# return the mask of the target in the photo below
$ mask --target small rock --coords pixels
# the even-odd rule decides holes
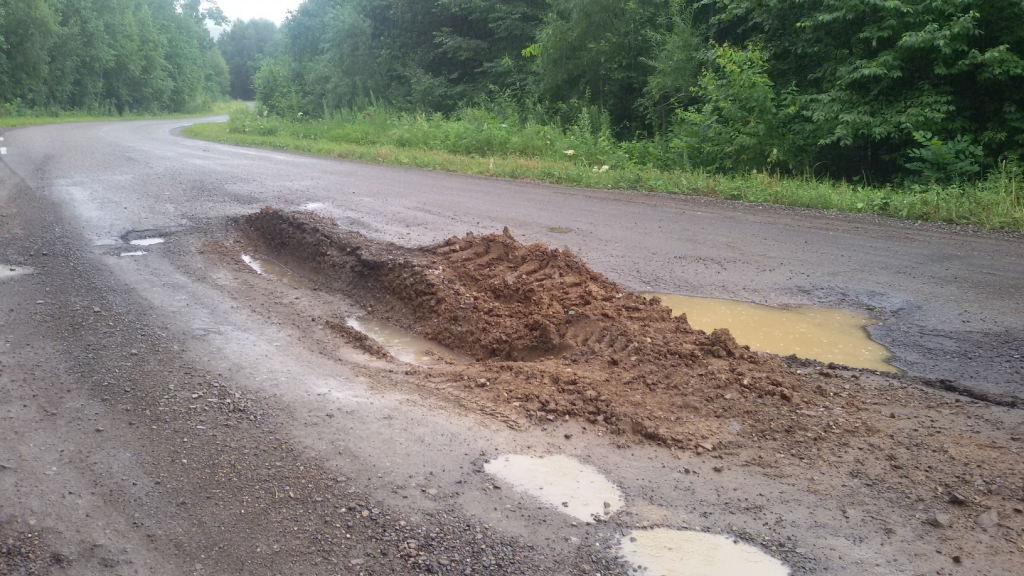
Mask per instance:
[[[962,562],[962,560],[960,556],[959,555],[955,555],[952,557],[952,561],[957,564],[961,564]]]
[[[714,450],[714,445],[710,443],[706,442],[701,442],[697,444],[701,448],[709,452]]]
[[[989,528],[994,526],[999,522],[998,514],[995,509],[991,509],[986,512],[978,516],[975,521],[978,525],[984,528]]]
[[[138,355],[138,351],[133,349],[130,352],[131,356],[132,354],[133,356]]]
[[[92,309],[94,314],[95,313],[101,313],[102,311],[101,309],[95,306]]]
[[[952,492],[949,498],[949,502],[955,504],[960,505],[965,505],[968,501],[966,497],[956,492]]]
[[[431,496],[436,496],[438,492],[436,489],[431,488],[426,490],[426,493]]]
[[[713,469],[714,472],[722,472],[724,469],[724,467],[722,466],[714,466]]]
[[[949,514],[943,513],[935,513],[929,520],[929,524],[937,528],[948,528],[951,522],[951,518]]]
[[[104,428],[100,427],[96,427],[95,430],[97,432],[103,432],[104,430]]]
[[[492,485],[493,489],[500,490],[502,486],[497,483],[493,483]]]
[[[610,509],[612,507],[611,503],[607,502],[603,502],[603,506],[606,511]]]
[[[566,501],[565,501],[561,503],[563,507],[569,508],[569,503]]]
[[[509,226],[505,225],[503,229],[503,235],[511,239],[515,239],[513,237],[512,229]]]
[[[351,561],[350,559],[350,564],[354,566],[362,565],[364,563],[364,559],[352,559]]]

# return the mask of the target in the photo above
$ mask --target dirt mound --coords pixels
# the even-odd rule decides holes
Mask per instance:
[[[819,384],[814,387],[776,358],[739,345],[724,328],[709,334],[691,328],[684,316],[672,317],[670,308],[625,289],[588,267],[571,251],[518,243],[510,233],[452,238],[440,244],[413,250],[375,241],[337,227],[329,220],[310,213],[290,213],[268,208],[240,220],[246,235],[314,278],[321,288],[343,291],[358,300],[372,315],[476,358],[476,364],[445,369],[497,403],[510,403],[531,418],[546,420],[570,416],[584,419],[614,434],[635,434],[671,445],[701,450],[713,448],[715,441],[734,442],[741,427],[745,436],[806,429],[796,414],[807,395],[831,393]],[[848,421],[851,431],[861,427],[855,418]]]

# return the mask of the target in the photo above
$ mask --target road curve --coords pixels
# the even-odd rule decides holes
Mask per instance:
[[[872,373],[825,370],[806,375],[809,394],[785,413],[818,435],[786,427],[766,438],[740,417],[721,442],[679,450],[625,438],[593,421],[548,416],[520,420],[452,392],[474,382],[449,382],[423,370],[363,357],[309,318],[360,314],[356,304],[334,291],[296,289],[245,268],[225,218],[273,206],[313,209],[371,237],[416,245],[466,233],[513,229],[518,240],[568,246],[597,269],[630,288],[782,304],[821,304],[869,311],[883,322],[871,330],[913,374],[955,379],[978,390],[1022,396],[1023,242],[1015,235],[694,198],[571,189],[370,165],[197,142],[178,135],[186,120],[53,125],[7,131],[0,168],[0,366],[0,541],[45,542],[49,548],[9,559],[26,545],[0,549],[0,571],[26,572],[34,558],[73,574],[635,574],[616,557],[658,533],[650,527],[708,532],[719,546],[746,543],[786,564],[792,575],[931,573],[956,564],[980,574],[1017,574],[1023,525],[1020,442],[1024,442],[1024,411],[973,401]],[[522,485],[494,471],[524,463],[511,455],[558,456],[590,466],[612,493]],[[572,514],[579,495],[589,496],[603,522]],[[166,242],[132,247],[127,241],[153,236]]]
[[[914,375],[951,380],[983,392],[1024,397],[1024,238],[1014,233],[988,233],[962,227],[911,223],[874,217],[719,201],[705,198],[585,190],[364,164],[194,141],[181,137],[178,129],[192,120],[51,125],[6,133],[6,163],[35,189],[45,189],[74,215],[84,235],[95,242],[113,241],[129,230],[184,228],[273,205],[284,208],[313,207],[347,227],[376,238],[416,245],[472,231],[496,231],[508,224],[522,242],[540,241],[571,248],[596,269],[632,289],[744,300],[767,304],[810,304],[866,310],[883,322],[869,329],[874,338],[894,351],[894,364]],[[571,234],[551,232],[551,228],[572,228]]]

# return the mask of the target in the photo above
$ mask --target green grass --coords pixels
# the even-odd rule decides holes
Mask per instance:
[[[200,139],[241,145],[294,151],[331,157],[468,174],[539,181],[566,186],[703,195],[726,199],[857,213],[869,213],[905,219],[975,225],[987,229],[1024,230],[1024,193],[1018,190],[1018,177],[1005,170],[977,183],[940,186],[873,187],[847,183],[768,174],[721,175],[695,170],[665,170],[637,164],[630,146],[613,142],[605,132],[578,125],[566,129],[499,118],[488,112],[467,110],[452,118],[391,113],[375,109],[365,113],[346,112],[325,121],[287,120],[243,110],[233,113],[228,123],[192,125],[185,130],[186,135]]]
[[[30,111],[17,113],[13,115],[4,115],[0,112],[0,128],[10,128],[35,125],[59,123],[120,120],[158,119],[171,118],[185,118],[212,115],[225,115],[243,110],[249,107],[244,102],[236,101],[224,101],[215,103],[205,110],[192,113],[171,114],[167,113],[158,113],[100,114],[77,111],[36,112]]]

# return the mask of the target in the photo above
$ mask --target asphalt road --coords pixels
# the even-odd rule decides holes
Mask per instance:
[[[491,232],[509,224],[522,242],[541,241],[573,249],[593,267],[632,289],[744,300],[767,304],[811,304],[865,310],[883,322],[869,332],[894,353],[893,364],[913,375],[950,380],[983,392],[1024,397],[1024,236],[877,218],[683,197],[584,190],[371,165],[205,143],[181,138],[175,130],[188,120],[48,126],[10,132],[4,161],[34,188],[48,190],[80,223],[81,233],[96,243],[113,242],[128,231],[150,229],[169,231],[256,210],[266,204],[286,208],[312,207],[371,237],[415,245],[473,231]],[[555,228],[572,228],[569,234],[551,232]]]
[[[1021,236],[693,198],[583,190],[376,166],[198,142],[177,135],[185,120],[50,125],[7,131],[0,160],[0,263],[33,268],[36,273],[0,280],[0,395],[0,532],[40,533],[51,545],[49,560],[75,574],[255,574],[420,573],[621,574],[614,560],[619,539],[646,525],[698,529],[751,542],[786,562],[795,574],[898,574],[949,568],[954,554],[982,573],[1016,573],[1018,526],[980,532],[973,518],[992,502],[1012,524],[1021,486],[1010,483],[952,510],[957,531],[940,532],[920,519],[923,500],[884,478],[898,469],[874,442],[853,434],[843,463],[794,439],[786,454],[680,454],[649,444],[624,445],[573,420],[514,430],[450,399],[394,366],[351,361],[307,322],[320,311],[355,312],[344,297],[263,282],[243,266],[228,267],[204,250],[206,239],[225,241],[226,219],[270,206],[315,209],[368,236],[412,245],[510,226],[519,240],[570,247],[595,268],[630,288],[778,304],[819,304],[869,311],[883,321],[871,331],[911,374],[952,379],[981,391],[1024,396],[1024,243]],[[931,447],[919,444],[919,426],[953,425],[943,440],[966,438],[1016,467],[1021,413],[866,375],[845,380],[843,398],[861,383],[875,400],[859,407],[893,427],[887,435],[914,448],[915,465],[938,464]],[[501,454],[567,454],[592,465],[622,490],[625,506],[613,523],[586,524],[494,483],[482,463]],[[946,490],[982,490],[967,472],[952,486],[927,486],[929,511],[948,508]],[[425,564],[410,563],[409,539],[430,551]],[[126,240],[162,236],[166,243],[138,248]],[[119,257],[128,250],[147,251],[144,257]]]

